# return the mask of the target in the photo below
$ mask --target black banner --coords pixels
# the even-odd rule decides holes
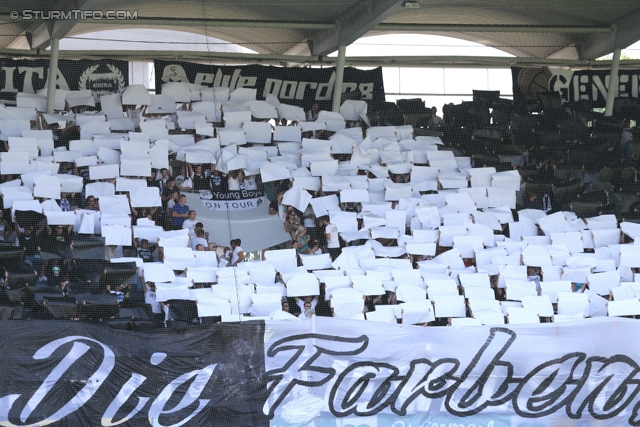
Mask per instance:
[[[68,60],[60,59],[58,63],[58,74],[56,80],[56,85],[58,89],[73,90],[88,89],[98,96],[105,94],[123,92],[128,83],[129,66],[127,61],[105,59],[97,61],[91,60]],[[15,60],[8,58],[0,58],[0,88],[1,92],[13,93],[17,92],[34,93],[42,89],[47,85],[49,68],[49,59],[31,60]]]
[[[105,426],[112,425],[135,426],[268,426],[268,419],[262,412],[266,389],[264,382],[264,349],[263,345],[264,323],[257,322],[228,323],[177,330],[163,330],[140,333],[77,322],[51,322],[31,320],[0,322],[0,358],[3,369],[0,384],[0,424],[4,426],[24,425]]]
[[[528,68],[512,67],[513,91],[514,101],[519,102],[535,100],[538,93],[549,91],[560,93],[564,102],[586,100],[590,101],[594,107],[605,107],[610,75],[610,70],[581,70],[577,71],[560,69],[550,69],[546,67],[538,68]],[[640,69],[621,69],[618,74],[619,78],[618,97],[638,98],[639,92]]]
[[[164,82],[186,82],[210,87],[217,86],[228,87],[232,90],[238,88],[257,88],[257,99],[264,100],[267,94],[272,94],[284,103],[298,106],[309,109],[316,100],[322,108],[328,108],[332,102],[336,71],[335,67],[319,68],[288,68],[258,65],[236,66],[220,66],[176,61],[154,60],[156,88],[159,92]],[[347,67],[344,69],[343,86],[343,93],[360,91],[362,99],[380,102],[385,101],[383,80],[381,67],[371,70],[363,70]]]

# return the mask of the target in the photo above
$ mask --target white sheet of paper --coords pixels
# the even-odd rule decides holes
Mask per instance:
[[[310,162],[310,168],[312,176],[316,176],[321,177],[327,175],[336,175],[338,171],[339,165],[338,160],[322,160]]]
[[[285,179],[291,179],[291,174],[289,170],[285,167],[276,163],[268,163],[270,164],[265,164],[260,167],[260,172],[262,179],[263,183]]]
[[[493,208],[497,208],[505,206],[515,210],[516,206],[516,191],[509,188],[495,187],[487,187],[488,203],[488,207]]]
[[[61,186],[56,176],[40,176],[35,179],[33,193],[35,197],[47,198],[52,199],[60,199]]]
[[[353,284],[353,288],[361,292],[365,295],[370,296],[377,295],[381,295],[385,294],[385,290],[383,286],[382,280],[372,277],[365,275],[351,275],[351,279]]]
[[[265,251],[264,254],[265,260],[272,264],[275,269],[282,274],[293,271],[297,268],[297,262],[296,253],[295,249],[284,249],[282,250],[277,250]]]
[[[105,237],[105,244],[119,246],[117,245],[128,246],[132,246],[131,229],[120,225],[110,225],[102,224],[101,228],[102,232],[102,236]]]
[[[319,284],[316,277],[311,272],[306,274],[297,274],[287,280],[287,296],[292,297],[300,297],[312,295],[319,295]]]
[[[4,175],[11,174],[18,174],[27,173],[30,171],[29,158],[29,153],[27,152],[14,151],[10,152],[0,153],[0,173]]]
[[[305,255],[303,254],[299,255],[305,268],[310,271],[314,270],[331,268],[332,266],[330,254],[324,253],[318,255],[314,254],[312,255]]]
[[[501,188],[516,191],[520,191],[520,173],[516,170],[509,170],[511,171],[498,172],[491,175],[491,187],[496,188]]]
[[[115,187],[113,183],[107,182],[95,182],[93,183],[88,183],[85,187],[85,191],[86,197],[93,196],[97,198],[100,198],[104,196],[115,196]]]
[[[466,317],[465,302],[464,296],[458,295],[459,296],[439,297],[434,300],[434,309],[436,317]]]
[[[595,248],[618,244],[620,241],[620,236],[621,230],[617,228],[607,229],[601,228],[603,229],[592,229],[593,241]]]
[[[281,299],[280,295],[276,293],[266,293],[264,294],[256,294],[252,295],[252,303],[251,312],[252,316],[268,316],[272,312],[278,310],[282,310]]]
[[[116,164],[107,164],[105,165],[89,166],[89,174],[91,180],[108,179],[117,178],[120,174],[119,166]]]
[[[47,217],[47,223],[50,225],[75,225],[75,212],[62,212],[46,211],[42,211]]]
[[[158,237],[165,232],[161,226],[133,226],[134,237],[138,239],[145,239],[151,242],[157,242]]]
[[[188,267],[195,267],[196,263],[194,252],[191,248],[187,247],[164,247],[164,263],[170,266],[174,270],[183,270]]]
[[[331,212],[339,210],[339,204],[338,199],[336,195],[332,194],[332,195],[320,197],[313,198],[310,202],[313,208],[315,216],[318,217],[325,215],[327,215]]]
[[[120,159],[120,168],[119,175],[124,176],[131,176],[146,177],[151,176],[151,171],[152,165],[150,156],[138,156],[122,155]]]
[[[640,245],[634,245],[626,244],[624,245],[620,245],[620,265],[622,265],[633,268],[637,268],[640,267]]]
[[[197,307],[199,317],[205,317],[222,316],[231,315],[232,311],[232,307],[231,303],[227,300],[198,300]],[[237,318],[234,320],[237,321]]]
[[[187,278],[193,280],[194,283],[214,283],[216,280],[216,268],[206,267],[198,267],[192,266],[188,268],[186,275]]]
[[[3,199],[3,205],[5,209],[13,207],[16,201],[29,201],[33,200],[33,196],[31,190],[26,187],[21,187],[7,186],[0,189]]]
[[[130,212],[130,207],[128,199],[125,195],[120,195],[108,196],[102,195],[104,196],[99,197],[100,211],[106,213],[117,213],[117,214]]]
[[[135,208],[142,207],[158,207],[162,206],[160,195],[158,188],[154,187],[145,187],[134,189],[130,194],[131,202],[131,207]]]
[[[128,192],[132,193],[139,189],[147,188],[147,181],[144,179],[133,179],[122,177],[118,177],[116,183],[116,191],[121,192]]]
[[[171,282],[175,280],[175,275],[173,271],[170,266],[163,263],[145,263],[144,273],[144,277],[146,281],[150,281],[156,283],[159,289],[159,284],[163,282]]]
[[[431,302],[427,300],[416,301],[399,304],[400,315],[402,318],[402,323],[408,325],[424,323],[430,322],[435,320],[434,310]]]
[[[616,301],[609,301],[607,306],[608,310],[608,314],[610,317],[615,316],[631,316],[640,314],[640,300],[636,298],[631,299]]]
[[[299,211],[304,212],[307,207],[312,199],[312,195],[299,186],[295,185],[286,191],[283,198],[282,203],[288,206],[292,206],[299,210]]]

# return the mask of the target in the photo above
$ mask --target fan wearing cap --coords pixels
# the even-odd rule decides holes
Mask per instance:
[[[67,278],[62,276],[61,271],[61,267],[56,264],[48,271],[46,275],[47,281],[47,285],[52,288],[58,288],[64,293],[69,282]]]

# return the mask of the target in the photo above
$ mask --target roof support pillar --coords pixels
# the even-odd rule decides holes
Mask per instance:
[[[613,53],[609,82],[606,103],[605,114],[604,112],[605,117],[610,117],[613,115],[613,111],[615,98],[618,94],[618,86],[619,88],[618,79],[619,66],[621,55],[621,49],[615,49]]]
[[[346,45],[340,45],[338,49],[338,55],[336,67],[336,76],[334,90],[332,109],[333,112],[339,112],[341,103],[342,95],[342,88],[344,72],[346,49]]]
[[[57,72],[58,68],[59,46],[59,38],[51,38],[51,45],[49,65],[48,78],[47,97],[47,101],[46,110],[48,114],[53,114],[54,112],[56,88],[57,86]]]

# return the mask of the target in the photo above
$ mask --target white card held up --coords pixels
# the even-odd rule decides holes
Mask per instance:
[[[374,277],[370,277],[366,275],[352,275],[351,278],[353,284],[353,288],[361,292],[365,295],[382,295],[386,293],[381,280]]]
[[[268,163],[270,164],[265,164],[260,167],[261,178],[263,183],[274,181],[278,181],[284,179],[291,179],[291,172],[285,167],[280,164],[274,163]]]
[[[40,176],[35,179],[33,193],[35,197],[47,198],[52,199],[60,199],[61,188],[61,184],[56,176]]]
[[[160,195],[158,188],[154,187],[143,187],[135,190],[130,193],[131,203],[131,207],[135,208],[142,207],[157,207],[162,206]]]
[[[0,192],[3,198],[3,204],[5,209],[13,207],[14,201],[28,201],[33,200],[33,196],[31,190],[26,187],[18,187],[8,186],[0,188]]]
[[[91,180],[110,179],[117,178],[120,174],[119,166],[116,164],[107,164],[104,165],[89,166],[89,174]]]
[[[195,267],[196,263],[195,256],[191,248],[185,247],[168,247],[164,246],[164,263],[169,266],[174,270],[183,270],[188,267]]]
[[[76,217],[75,212],[68,212],[46,211],[42,211],[47,217],[47,225],[75,225]]]
[[[105,244],[119,246],[117,245],[128,246],[132,245],[131,229],[127,227],[120,225],[107,225],[103,224],[101,228],[102,232],[102,236],[105,237]]]
[[[129,201],[125,195],[116,195],[112,196],[103,196],[99,197],[100,211],[106,213],[120,213],[124,212],[126,213],[130,212],[130,206]]]
[[[509,170],[511,171],[498,172],[491,175],[491,187],[496,188],[501,188],[516,191],[520,191],[520,173],[516,170]]]
[[[466,317],[466,309],[464,296],[460,295],[455,296],[442,296],[433,300],[434,308],[436,317],[444,318],[453,317]]]
[[[427,323],[435,320],[434,308],[428,300],[416,301],[404,303],[399,305],[400,310],[400,314],[402,317],[402,323],[409,325]]]
[[[331,258],[329,254],[323,253],[324,254],[299,255],[305,268],[310,271],[315,270],[323,269],[332,268]]]
[[[29,157],[29,152],[24,152],[17,151],[15,152],[6,152],[0,154],[0,172],[2,175],[13,174],[19,174],[26,173],[30,172]]]
[[[142,189],[147,187],[147,181],[144,179],[131,179],[123,177],[118,177],[116,183],[116,191],[121,192],[128,192],[132,193],[137,190]]]
[[[495,187],[487,187],[488,201],[488,207],[492,208],[507,207],[510,209],[516,209],[516,191],[509,188]]]
[[[85,193],[86,197],[93,196],[99,198],[106,196],[115,196],[115,187],[113,183],[107,182],[93,182],[95,183],[90,183],[85,186]]]
[[[192,267],[187,268],[186,277],[189,279],[193,280],[194,283],[216,283],[216,268],[206,266],[198,267]]]
[[[198,317],[203,317],[224,316],[231,315],[232,311],[231,308],[231,304],[229,300],[219,299],[199,299],[197,302]],[[239,320],[236,314],[234,322],[235,321]]]
[[[124,176],[133,176],[146,177],[151,176],[151,156],[138,156],[122,155],[120,159],[120,168],[119,175]]]
[[[305,274],[296,274],[287,280],[287,296],[292,297],[300,297],[320,294],[319,289],[319,284],[317,278],[311,273],[307,273]]]
[[[282,274],[284,274],[291,271],[295,271],[297,267],[297,257],[295,249],[284,249],[282,250],[277,250],[265,251],[264,256],[265,256],[265,260],[272,264],[275,269]]]

